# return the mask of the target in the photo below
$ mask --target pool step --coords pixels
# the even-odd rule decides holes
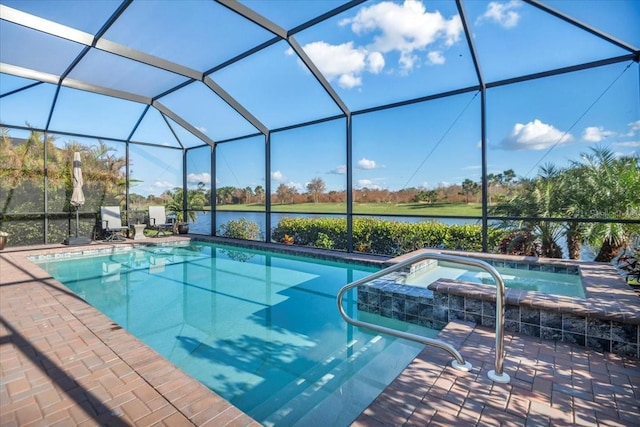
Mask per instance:
[[[331,354],[321,363],[309,370],[270,399],[248,413],[266,426],[308,426],[347,425],[353,421],[354,414],[359,414],[399,373],[419,352],[423,347],[419,344],[381,335],[361,332],[357,334],[360,338],[359,342],[351,342]],[[417,326],[413,329],[425,330],[428,335],[434,332]]]
[[[369,363],[368,358],[373,358],[386,346],[385,339],[379,335],[372,335],[368,341],[352,341],[327,357],[322,362],[300,375],[297,381],[292,382],[281,390],[268,401],[263,403],[250,412],[250,415],[259,420],[266,426],[296,425],[296,421],[304,417],[316,406],[336,391],[343,378],[352,376],[358,373],[358,365],[354,366],[354,362],[361,364]],[[332,423],[323,425],[332,425]]]

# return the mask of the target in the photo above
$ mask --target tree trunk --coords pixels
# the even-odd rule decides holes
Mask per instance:
[[[563,257],[562,253],[562,249],[558,246],[554,239],[548,236],[544,235],[541,238],[541,246],[542,244],[541,251],[543,257],[552,258],[557,258],[561,259]]]
[[[575,228],[574,224],[570,224],[568,229],[566,233],[568,252],[569,258],[573,260],[579,260],[581,255],[581,237],[579,233]]]
[[[547,244],[543,246],[542,253],[542,257],[561,259],[562,257],[562,249],[554,242],[547,243]]]
[[[597,255],[594,260],[596,262],[611,262],[619,252],[621,248],[625,246],[624,241],[616,245],[612,244],[610,239],[605,239],[603,242],[598,254]]]

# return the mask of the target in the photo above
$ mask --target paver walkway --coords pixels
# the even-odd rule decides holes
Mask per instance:
[[[514,426],[640,426],[640,360],[626,358],[609,353],[598,353],[582,347],[547,341],[520,334],[505,334],[505,347],[507,354],[503,369],[511,378],[509,385],[491,382],[485,374],[494,368],[495,335],[493,330],[460,323],[450,323],[440,336],[445,340],[454,344],[474,367],[470,373],[459,372],[446,365],[448,357],[446,353],[426,348],[370,406],[355,422],[355,426],[491,426],[495,425]]]
[[[100,425],[160,425],[259,426],[255,421],[175,367],[54,280],[49,275],[25,260],[38,248],[0,251],[0,426]],[[470,373],[459,372],[446,365],[448,354],[427,347],[376,400],[354,421],[354,426],[498,425],[529,426],[563,425],[640,426],[640,361],[515,334],[506,334],[506,357],[504,371],[512,377],[509,384],[492,383],[485,374],[493,368],[494,332],[462,323],[450,323],[441,336],[456,346],[475,367]]]

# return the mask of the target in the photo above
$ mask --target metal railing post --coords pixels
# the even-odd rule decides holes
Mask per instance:
[[[372,274],[349,284],[340,289],[337,296],[337,303],[340,314],[347,323],[397,337],[417,342],[447,351],[455,359],[450,362],[454,368],[466,371],[470,370],[471,366],[453,346],[441,340],[429,338],[388,328],[354,319],[347,315],[343,306],[343,298],[345,293],[352,289],[423,260],[428,259],[439,260],[481,268],[489,273],[496,282],[496,340],[495,369],[488,372],[487,377],[495,382],[506,383],[510,381],[509,375],[503,372],[504,352],[504,337],[505,289],[504,282],[495,268],[484,261],[459,256],[436,253],[423,253]]]

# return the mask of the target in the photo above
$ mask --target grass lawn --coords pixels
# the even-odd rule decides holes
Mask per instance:
[[[440,215],[463,216],[481,216],[481,203],[471,203],[467,204],[463,203],[438,203],[434,204],[418,203],[395,204],[391,203],[353,203],[353,213],[375,215],[387,214],[414,215]],[[301,203],[297,204],[272,204],[272,212],[317,213],[342,214],[346,212],[346,204],[342,203]],[[264,204],[230,204],[217,206],[218,211],[232,210],[255,211],[264,211]]]

